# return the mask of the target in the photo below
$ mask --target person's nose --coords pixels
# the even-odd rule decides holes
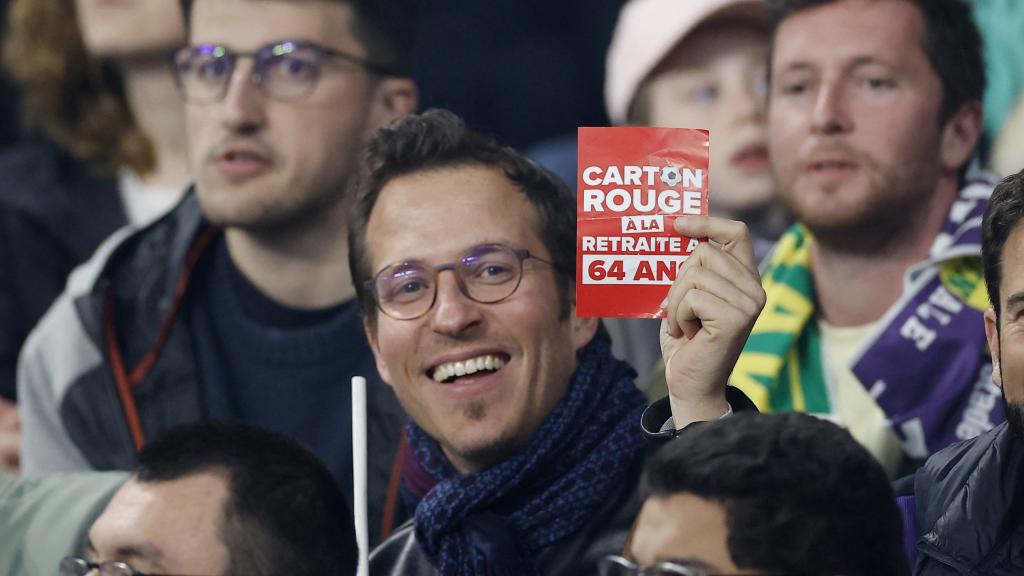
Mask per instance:
[[[261,89],[253,80],[253,62],[248,58],[238,60],[229,80],[222,104],[223,123],[235,132],[251,132],[263,124],[265,117],[264,105],[266,99]]]
[[[814,107],[812,111],[812,130],[816,133],[826,135],[846,132],[852,129],[852,121],[848,109],[844,87],[840,80],[833,81],[822,81],[814,100]]]
[[[447,273],[443,271],[437,275],[436,295],[430,321],[431,327],[435,332],[451,336],[458,336],[464,333],[481,321],[480,303],[476,302],[463,293],[454,271]]]

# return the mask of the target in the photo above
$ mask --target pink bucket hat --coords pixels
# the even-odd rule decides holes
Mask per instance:
[[[767,10],[762,0],[630,0],[624,6],[619,16],[606,61],[605,101],[609,116],[614,124],[624,124],[631,103],[643,81],[680,41],[702,24],[714,17],[731,16],[767,24]]]

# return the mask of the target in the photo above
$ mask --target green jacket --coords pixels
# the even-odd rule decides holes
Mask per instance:
[[[16,478],[0,470],[0,574],[14,576],[50,576],[56,573],[60,559],[65,556],[81,554],[84,550],[85,538],[91,525],[104,509],[114,493],[129,476],[124,472],[93,472],[52,475],[29,478]]]

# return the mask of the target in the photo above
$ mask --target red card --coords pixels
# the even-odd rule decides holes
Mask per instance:
[[[674,218],[681,215],[708,215],[708,180],[709,134],[707,130],[634,127],[579,128],[577,235],[577,312],[578,316],[655,318],[663,316],[659,307],[674,280],[678,268],[697,246],[697,240],[676,234],[673,230]]]

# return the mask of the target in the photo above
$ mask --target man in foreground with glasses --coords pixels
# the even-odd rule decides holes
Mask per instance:
[[[174,425],[201,419],[237,419],[286,433],[315,450],[351,495],[350,377],[368,376],[371,539],[379,538],[388,480],[404,416],[391,390],[378,380],[347,266],[346,224],[365,143],[376,128],[414,110],[418,98],[410,77],[413,1],[198,0],[184,3],[190,38],[175,60],[178,83],[187,103],[188,145],[195,190],[169,215],[146,229],[121,231],[76,273],[67,290],[30,339],[20,367],[24,437],[24,471],[29,474],[80,469],[130,469],[134,452],[149,438]]]
[[[638,425],[646,402],[634,383],[635,371],[611,355],[609,341],[595,319],[575,316],[575,203],[563,182],[519,155],[471,132],[451,113],[434,111],[405,119],[379,132],[369,147],[370,176],[353,212],[349,235],[351,271],[364,309],[366,331],[384,381],[392,386],[412,419],[403,453],[402,494],[416,516],[376,550],[370,561],[372,574],[590,575],[602,556],[622,548],[637,508],[631,501],[648,447]],[[763,302],[750,238],[741,223],[709,218],[676,220],[676,232],[717,241],[721,246],[702,245],[687,262],[666,300],[663,342],[677,428],[697,420],[713,419],[750,404],[742,395],[726,397],[725,381]]]
[[[280,576],[354,575],[358,556],[351,512],[329,470],[310,452],[286,436],[243,424],[199,423],[176,428],[144,447],[132,474],[87,531],[87,557],[67,557],[60,561],[59,576],[175,576]]]
[[[644,501],[626,556],[609,556],[600,562],[599,576],[717,576],[747,574],[878,576],[900,576],[908,572],[901,544],[901,519],[884,469],[848,433],[832,423],[808,415],[743,413],[724,421],[705,423],[689,428],[678,441],[667,443],[647,463],[640,486]]]

